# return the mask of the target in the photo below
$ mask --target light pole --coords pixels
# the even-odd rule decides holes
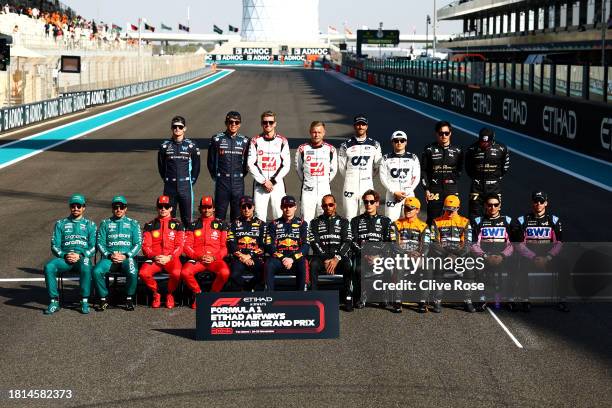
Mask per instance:
[[[425,50],[425,54],[427,57],[428,53],[428,29],[430,22],[431,24],[431,19],[429,15],[427,15],[426,18],[426,33]]]
[[[433,44],[432,57],[435,58],[437,44],[435,43],[437,42],[436,35],[437,15],[436,4],[436,0],[434,0],[433,5],[434,8],[433,13]]]
[[[605,58],[606,36],[607,27],[606,10],[606,0],[601,0],[602,6],[602,20],[601,18],[602,24],[601,34],[602,36],[602,44],[601,63],[602,69],[605,69]]]
[[[380,22],[379,24],[379,28],[377,34],[378,39],[379,37],[379,59],[383,60],[382,59],[382,39],[384,35],[383,30],[383,22]]]

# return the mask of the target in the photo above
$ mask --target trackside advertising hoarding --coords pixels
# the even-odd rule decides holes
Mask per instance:
[[[196,340],[253,340],[339,338],[339,307],[337,291],[316,291],[312,292],[292,291],[283,292],[225,293],[212,293],[200,294],[197,299],[196,324]]]

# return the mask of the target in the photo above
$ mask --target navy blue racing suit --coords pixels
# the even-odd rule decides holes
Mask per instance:
[[[287,221],[281,217],[269,223],[267,228],[265,241],[268,253],[271,255],[265,266],[266,284],[268,290],[274,290],[274,285],[275,275],[281,271],[292,272],[296,274],[296,290],[303,291],[305,287],[307,266],[306,265],[306,257],[310,248],[308,242],[307,231],[308,233],[307,223],[297,216]],[[293,259],[293,265],[288,271],[282,263],[283,258],[289,258]]]
[[[190,139],[185,138],[180,142],[169,140],[163,142],[159,149],[158,156],[158,170],[161,177],[164,182],[164,189],[163,194],[169,196],[173,209],[173,217],[176,215],[177,203],[180,210],[183,225],[190,225],[192,222],[193,208],[193,187],[199,175],[200,169],[200,154],[198,146]]]
[[[231,204],[230,218],[232,222],[240,216],[239,200],[244,194],[244,178],[248,172],[247,165],[247,160],[249,140],[246,136],[239,134],[233,137],[224,132],[212,136],[208,150],[207,166],[211,176],[215,183],[215,216],[221,219],[225,219],[228,205]]]

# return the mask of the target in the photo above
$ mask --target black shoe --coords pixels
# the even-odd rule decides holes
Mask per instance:
[[[401,303],[394,303],[391,310],[394,313],[402,313],[402,307]]]
[[[570,310],[566,302],[559,302],[557,305],[557,310],[561,311],[566,313],[570,311]]]
[[[468,300],[464,302],[464,310],[469,313],[473,313],[476,311],[474,306],[471,301],[472,300]]]
[[[477,311],[480,312],[485,312],[488,307],[486,302],[480,302],[477,307]]]
[[[439,300],[435,300],[434,303],[433,308],[433,312],[436,313],[441,313],[442,311],[441,301]]]
[[[366,304],[365,301],[361,300],[357,302],[355,306],[355,309],[361,309],[365,308]]]
[[[345,311],[348,312],[352,312],[353,310],[353,302],[351,298],[347,298],[345,301],[344,306]]]
[[[108,301],[105,299],[101,299],[95,311],[102,312],[108,309],[109,305]]]
[[[521,308],[522,312],[527,313],[529,313],[531,310],[531,303],[529,302],[524,302],[521,304]]]
[[[125,305],[125,310],[128,311],[134,311],[135,309],[134,303],[133,303],[132,299],[127,299]]]
[[[427,313],[428,310],[425,302],[419,302],[418,309],[418,313]]]

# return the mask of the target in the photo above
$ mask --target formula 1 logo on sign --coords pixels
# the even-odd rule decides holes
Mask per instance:
[[[261,160],[262,164],[262,170],[265,171],[275,171],[277,167],[277,159],[274,157],[263,156]]]

